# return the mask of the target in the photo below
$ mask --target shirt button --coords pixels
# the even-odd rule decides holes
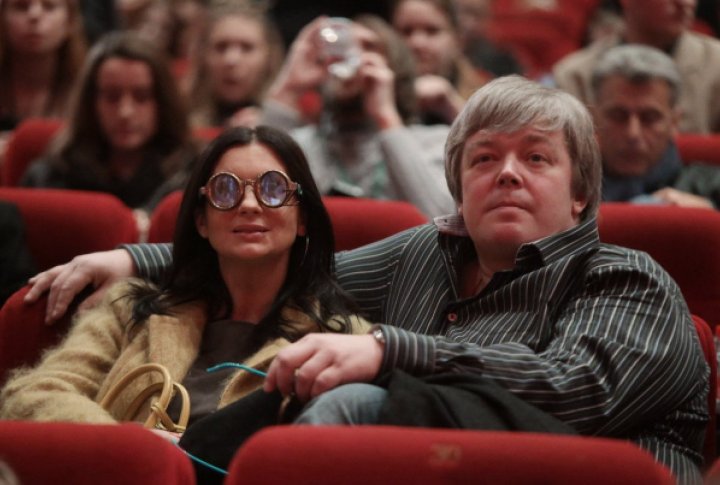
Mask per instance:
[[[448,321],[453,322],[455,322],[457,319],[457,314],[453,312],[451,314],[450,312],[447,316]]]

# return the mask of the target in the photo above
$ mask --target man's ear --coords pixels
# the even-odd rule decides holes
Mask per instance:
[[[580,215],[587,206],[588,202],[586,197],[584,195],[580,196],[575,196],[571,208],[571,213],[574,219],[580,220]]]
[[[203,238],[207,239],[208,235],[206,215],[204,211],[198,211],[195,216],[195,222],[196,228],[198,232]]]

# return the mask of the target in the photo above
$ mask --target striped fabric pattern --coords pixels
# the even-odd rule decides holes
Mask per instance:
[[[574,426],[582,434],[628,438],[652,453],[685,483],[700,481],[701,452],[707,415],[708,370],[686,305],[676,284],[662,268],[645,253],[600,243],[594,218],[565,232],[520,247],[513,270],[497,273],[476,297],[460,299],[456,269],[473,253],[470,239],[457,232],[457,222],[452,217],[403,232],[380,242],[337,254],[337,276],[341,286],[351,293],[370,320],[382,323],[387,342],[382,369],[401,368],[416,375],[440,372],[472,372],[488,376],[518,396]],[[128,246],[142,275],[156,275],[169,260],[169,246]]]

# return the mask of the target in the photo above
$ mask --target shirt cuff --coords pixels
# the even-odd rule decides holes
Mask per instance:
[[[172,244],[123,244],[118,247],[129,252],[137,271],[138,276],[157,282],[169,267],[172,263]]]
[[[410,332],[388,325],[380,325],[386,340],[380,372],[381,373],[395,369],[401,369],[412,375],[422,375],[432,373],[434,369],[435,342],[433,337]]]

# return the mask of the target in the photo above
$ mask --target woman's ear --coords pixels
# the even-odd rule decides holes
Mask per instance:
[[[204,211],[197,211],[195,215],[195,222],[196,228],[198,232],[203,238],[207,239],[208,237],[207,223],[206,216]]]

